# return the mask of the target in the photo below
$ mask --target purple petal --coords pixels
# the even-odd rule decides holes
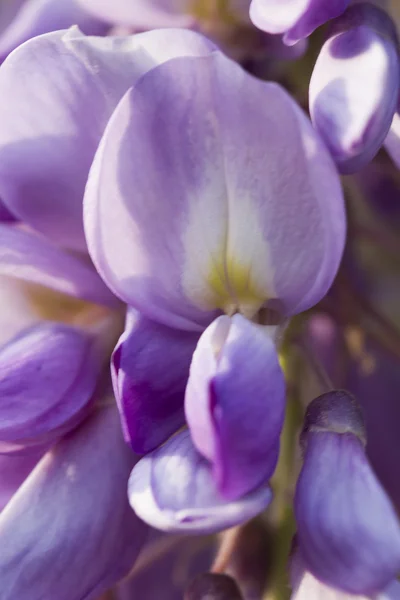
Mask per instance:
[[[309,569],[313,575],[325,583],[352,594],[374,594],[385,588],[395,577],[400,567],[400,526],[396,514],[390,501],[368,463],[363,445],[358,437],[350,432],[340,433],[328,431],[322,426],[316,425],[314,431],[309,430],[303,468],[297,486],[295,500],[295,512],[298,529],[299,546]]]
[[[193,25],[195,21],[193,17],[190,16],[189,11],[191,7],[191,0],[137,0],[133,3],[126,0],[113,0],[112,4],[109,0],[78,0],[79,4],[95,16],[111,23],[133,27],[139,29],[153,29],[161,27],[189,27]]]
[[[0,224],[0,276],[5,276],[40,285],[66,294],[73,297],[108,306],[116,306],[116,300],[98,276],[95,270],[80,260],[71,256],[52,245],[42,238],[9,225]]]
[[[0,449],[3,442],[42,444],[60,436],[62,432],[75,426],[81,420],[94,391],[102,364],[102,360],[94,346],[94,340],[87,334],[74,328],[54,323],[42,323],[25,331],[0,349]]]
[[[29,39],[48,32],[64,29],[77,24],[86,35],[100,35],[105,34],[108,28],[106,24],[90,16],[73,0],[26,0],[23,5],[7,28],[2,33],[0,37],[0,60],[4,60],[10,52]]]
[[[302,556],[299,550],[297,550],[291,560],[291,580],[293,591],[292,590],[291,600],[399,600],[400,596],[400,583],[395,580],[389,584],[390,585],[377,595],[370,596],[349,594],[334,588],[328,586],[317,579],[309,572]]]
[[[207,534],[214,532],[245,522],[265,509],[272,497],[271,489],[266,484],[239,500],[228,502],[221,497],[215,487],[209,465],[197,452],[192,444],[189,432],[186,430],[177,434],[162,446],[140,460],[133,470],[129,481],[128,492],[131,506],[141,519],[152,526],[165,531]]]
[[[285,404],[285,383],[274,342],[264,328],[254,325],[240,315],[231,318],[224,316],[220,317],[209,326],[201,337],[193,356],[185,399],[185,414],[196,449],[212,463],[216,484],[221,494],[228,499],[235,499],[250,491],[271,477],[275,469],[279,451],[279,439],[284,420]]]
[[[134,451],[138,453],[145,453],[157,447],[184,424],[184,396],[192,355],[198,340],[198,334],[174,330],[141,317],[135,310],[129,309],[125,329],[112,356],[112,371],[114,390],[121,416],[125,439],[129,442]]]
[[[106,409],[97,414],[76,432],[63,441],[41,461],[0,516],[0,536],[3,542],[0,557],[0,579],[2,583],[2,600],[35,600],[53,598],[59,600],[93,600],[124,576],[131,569],[143,543],[147,528],[133,515],[126,498],[126,483],[135,458],[121,439],[118,415],[114,409]]]
[[[399,108],[394,116],[392,123],[384,144],[386,149],[390,155],[393,161],[398,168],[400,168],[400,119]]]
[[[311,34],[317,27],[338,16],[343,12],[349,4],[350,0],[252,0],[250,8],[250,17],[255,25],[266,32],[274,34],[285,33],[285,42],[290,45]]]
[[[42,449],[36,449],[20,454],[0,455],[0,511],[2,511],[44,454]]]
[[[217,51],[207,57],[175,59],[145,74],[121,101],[109,123],[95,158],[85,197],[85,226],[90,252],[98,270],[116,294],[150,318],[173,327],[198,330],[209,324],[221,309],[231,314],[237,310],[250,317],[270,301],[282,306],[282,311],[291,314],[309,308],[326,293],[336,272],[343,248],[345,225],[342,194],[337,173],[330,158],[303,113],[279,86],[256,80]]]
[[[10,211],[4,204],[0,198],[0,222],[15,222],[15,220],[16,220],[14,216]]]
[[[61,245],[80,250],[86,249],[82,220],[82,199],[92,159],[106,124],[120,98],[139,76],[154,65],[186,52],[197,55],[209,52],[210,43],[194,33],[187,31],[156,31],[129,37],[110,37],[106,38],[86,37],[75,28],[66,32],[61,31],[43,35],[27,42],[14,51],[3,64],[0,73],[0,196],[13,213],[20,219]]]
[[[399,90],[399,68],[398,43],[394,24],[385,12],[374,6],[363,3],[350,7],[343,16],[337,19],[333,24],[330,36],[322,48],[316,63],[310,83],[310,111],[313,123],[330,150],[335,161],[342,173],[351,173],[357,171],[372,160],[382,144],[388,132],[395,112]]]

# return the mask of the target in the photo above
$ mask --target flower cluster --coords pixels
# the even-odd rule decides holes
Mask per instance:
[[[397,383],[400,357],[398,261],[400,134],[399,98],[400,68],[396,7],[382,0],[371,3],[346,0],[14,0],[0,9],[0,576],[0,600],[90,600],[152,598],[199,600],[261,600],[265,592],[273,600],[288,596],[295,600],[395,600],[400,597],[400,548]]]

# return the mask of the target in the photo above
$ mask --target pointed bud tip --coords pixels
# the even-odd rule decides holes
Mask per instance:
[[[341,434],[347,433],[351,433],[360,439],[365,446],[366,440],[366,434],[364,420],[360,405],[354,396],[345,390],[336,390],[325,393],[314,399],[309,405],[306,412],[303,428],[300,439],[303,449],[306,449],[307,439],[309,434],[319,432],[329,432]]]

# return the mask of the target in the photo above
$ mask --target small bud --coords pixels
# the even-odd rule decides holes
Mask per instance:
[[[399,89],[399,61],[397,37],[395,27],[389,16],[382,10],[368,3],[357,3],[349,8],[344,14],[333,22],[328,39],[323,46],[316,62],[310,83],[310,112],[313,124],[327,145],[341,173],[353,173],[371,161],[382,145],[388,133],[396,108]]]
[[[197,576],[188,587],[184,596],[184,600],[244,600],[237,585],[233,579],[227,575],[210,573],[206,573]]]
[[[300,551],[312,575],[327,585],[351,594],[373,595],[385,588],[396,576],[400,568],[400,525],[394,508],[372,469],[365,453],[365,434],[362,416],[354,397],[344,392],[330,392],[313,401],[307,411],[302,437],[304,464],[297,483],[294,506],[298,530],[297,534]]]

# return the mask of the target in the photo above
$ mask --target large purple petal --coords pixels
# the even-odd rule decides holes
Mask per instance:
[[[42,457],[45,452],[41,449],[31,449],[22,454],[0,455],[0,510],[1,512]]]
[[[126,496],[126,486],[129,473],[136,459],[121,439],[118,413],[113,408],[100,411],[72,435],[66,438],[39,463],[0,516],[0,535],[2,542],[0,554],[0,573],[2,600],[38,600],[53,598],[59,600],[93,600],[124,576],[130,570],[143,544],[146,528],[137,518],[130,508]]]
[[[396,108],[399,90],[399,67],[398,42],[394,24],[384,11],[366,3],[353,5],[332,24],[329,38],[323,46],[316,62],[310,84],[310,112],[313,123],[330,150],[341,172],[350,173],[358,170],[370,161],[378,151],[388,133]]]
[[[0,36],[0,61],[5,59],[10,52],[29,39],[48,32],[64,29],[77,24],[85,34],[96,35],[106,34],[108,27],[105,23],[92,17],[81,8],[75,0],[26,0],[21,8],[15,15],[13,20]]]
[[[335,275],[343,248],[345,229],[343,198],[336,169],[305,116],[282,88],[256,80],[220,53],[216,52],[207,57],[175,59],[145,74],[124,97],[111,118],[95,158],[85,196],[85,226],[90,253],[100,273],[117,294],[148,317],[168,325],[187,329],[202,328],[214,319],[219,308],[231,314],[237,310],[250,317],[271,300],[287,315],[310,307],[325,294]]]
[[[79,420],[93,395],[103,360],[98,353],[91,336],[74,328],[54,323],[42,323],[23,332],[0,349],[0,451],[5,443],[24,443],[41,444],[58,438],[61,432],[72,428]]]
[[[21,230],[16,227],[0,223],[0,276],[12,277],[19,280],[40,285],[76,298],[108,306],[116,306],[116,300],[94,270],[84,262],[67,254],[38,236]]]
[[[40,36],[22,45],[6,59],[0,72],[0,196],[16,216],[63,246],[82,250],[86,248],[82,222],[82,199],[92,159],[105,126],[117,103],[136,78],[154,65],[182,54],[204,55],[212,45],[194,32],[173,30],[156,31],[129,37],[86,37],[76,28]]]
[[[250,16],[254,24],[261,29],[271,34],[285,33],[285,42],[290,45],[309,35],[319,26],[331,19],[341,14],[349,4],[350,0],[252,0],[250,8]]]
[[[276,466],[279,450],[279,439],[284,420],[285,402],[285,383],[274,342],[264,328],[254,325],[240,315],[232,317],[221,316],[209,326],[201,337],[193,356],[185,399],[185,413],[193,441],[197,449],[212,463],[217,487],[223,496],[230,499],[237,498],[250,491],[271,477]]]
[[[112,371],[114,390],[121,416],[125,439],[129,442],[134,451],[138,453],[145,453],[157,447],[184,424],[184,397],[191,359],[198,340],[198,334],[174,330],[153,322],[141,316],[131,308],[128,312],[125,330],[118,343],[112,358]]]
[[[237,501],[227,501],[217,492],[208,462],[199,455],[192,444],[189,432],[186,430],[177,434],[158,449],[142,458],[133,470],[129,482],[128,492],[131,505],[138,516],[150,525],[165,531],[195,533],[212,533],[245,522],[264,510],[272,499],[272,494],[269,485],[265,484]]]

